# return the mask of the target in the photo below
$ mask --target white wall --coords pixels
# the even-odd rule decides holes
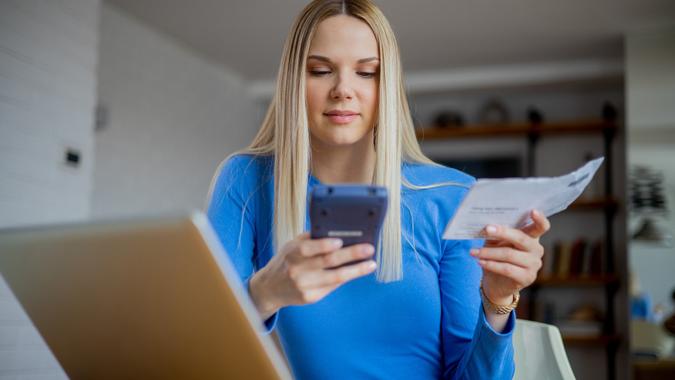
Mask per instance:
[[[668,27],[636,30],[628,34],[626,40],[626,79],[627,91],[626,95],[628,110],[628,124],[630,129],[661,128],[675,128],[675,24]]]
[[[0,227],[78,219],[88,216],[93,162],[93,135],[92,130],[96,80],[98,2],[73,0],[47,1],[33,1],[3,0],[0,4],[0,137],[0,176],[2,180],[0,188]],[[75,169],[65,164],[65,151],[69,147],[81,152],[81,165]]]
[[[96,133],[96,160],[92,212],[94,218],[128,215],[163,213],[202,207],[211,178],[220,161],[234,151],[242,148],[250,142],[259,126],[254,102],[247,97],[244,82],[236,75],[225,68],[212,64],[165,36],[144,25],[111,5],[104,3],[101,16],[99,80],[99,103],[108,110],[109,125]]]
[[[628,34],[626,48],[626,92],[628,111],[628,161],[630,166],[639,164],[648,166],[663,173],[665,181],[664,189],[669,211],[666,219],[660,220],[662,227],[668,230],[671,235],[675,235],[675,149],[675,26],[661,28],[654,28],[647,30],[636,30]],[[630,246],[630,255],[631,267],[638,276],[642,290],[650,295],[655,304],[661,303],[666,309],[666,315],[672,308],[670,294],[675,288],[675,276],[671,273],[675,265],[675,248],[650,245],[633,241]],[[635,224],[637,220],[632,220],[631,227]]]
[[[93,112],[96,94],[96,75],[99,0],[62,0],[48,1],[26,0],[1,0],[0,5],[0,227],[85,219],[89,212],[93,158]],[[0,279],[0,379],[62,379],[65,375],[4,282]],[[64,157],[66,148],[73,148],[81,152],[81,164],[77,167],[66,166]]]

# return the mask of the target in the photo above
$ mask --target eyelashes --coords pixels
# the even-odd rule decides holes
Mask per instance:
[[[312,76],[318,77],[322,77],[332,73],[331,71],[319,70],[311,70],[309,71]],[[374,78],[377,74],[377,72],[357,72],[357,75],[361,76],[361,77],[369,79],[370,78]]]

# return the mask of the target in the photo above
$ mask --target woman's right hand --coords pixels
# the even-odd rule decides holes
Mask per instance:
[[[286,243],[278,253],[274,255],[267,265],[254,274],[249,283],[249,293],[261,316],[265,320],[271,316],[282,307],[290,305],[301,305],[317,302],[343,284],[356,278],[372,273],[376,268],[375,262],[371,259],[355,264],[343,265],[352,261],[372,258],[375,248],[370,244],[359,244],[342,248],[342,240],[330,238],[318,239],[310,239],[309,233],[304,233]]]

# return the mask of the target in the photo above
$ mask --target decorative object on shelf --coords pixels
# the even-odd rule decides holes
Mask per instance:
[[[557,323],[558,326],[563,335],[578,336],[600,336],[602,333],[602,322],[604,319],[604,315],[596,306],[587,304],[586,305],[578,306],[569,313],[567,317]]]
[[[484,124],[506,124],[510,122],[510,114],[507,108],[503,102],[498,99],[494,98],[487,101],[479,110],[477,119],[479,123]]]
[[[544,117],[541,111],[537,108],[533,106],[532,106],[527,109],[527,118],[530,123],[534,125],[539,125],[543,123],[544,121]]]
[[[434,118],[433,126],[437,128],[462,127],[464,124],[464,119],[461,113],[457,111],[448,110],[444,110],[439,112]]]
[[[632,239],[650,243],[654,243],[668,247],[672,247],[672,235],[665,230],[656,220],[649,217],[645,217],[636,232],[632,234]]]
[[[637,319],[649,321],[654,321],[653,303],[650,295],[642,290],[638,276],[634,271],[631,271],[629,275],[629,285],[630,307],[630,313],[631,319],[637,320]]]
[[[631,340],[631,350],[633,355],[654,358],[665,358],[671,356],[675,345],[675,338],[668,333],[661,325],[647,321],[639,320],[632,320],[630,324]]]
[[[643,165],[637,165],[631,168],[629,179],[630,203],[629,205],[630,215],[638,223],[630,223],[638,226],[631,234],[631,238],[637,241],[659,245],[668,247],[672,247],[672,236],[667,229],[661,226],[661,222],[667,217],[668,211],[664,189],[664,176],[662,172]]]
[[[631,168],[630,183],[630,189],[631,211],[640,212],[649,212],[666,213],[667,207],[663,189],[664,185],[664,177],[662,172],[643,165],[637,165]]]

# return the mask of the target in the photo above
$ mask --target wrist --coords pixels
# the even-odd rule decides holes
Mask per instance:
[[[489,293],[485,292],[485,296],[489,302],[496,305],[500,305],[507,306],[512,303],[514,299],[514,295],[512,294],[505,296],[501,296],[503,297],[489,295]]]
[[[515,293],[511,293],[503,294],[503,292],[495,292],[491,290],[491,288],[483,286],[481,283],[481,291],[485,298],[493,304],[498,305],[508,305],[512,303],[514,298]]]
[[[250,278],[248,291],[250,297],[263,320],[267,319],[275,313],[280,308],[271,295],[267,292],[268,286],[265,286],[264,275],[263,270],[257,272]]]
[[[481,284],[480,290],[483,306],[486,312],[492,314],[504,315],[508,314],[517,307],[519,300],[519,292],[515,292],[509,295],[505,296],[499,296],[494,298],[485,290]]]

